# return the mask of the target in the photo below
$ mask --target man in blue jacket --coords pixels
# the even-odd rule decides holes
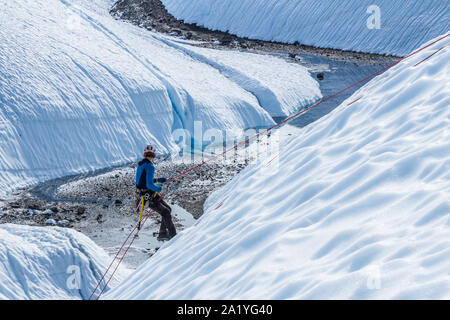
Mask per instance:
[[[140,213],[138,229],[140,229],[140,225],[142,218],[142,214],[145,206],[147,206],[161,215],[161,222],[160,231],[158,237],[158,241],[169,240],[176,235],[176,230],[172,220],[170,206],[162,199],[158,193],[162,190],[161,186],[155,184],[155,182],[163,183],[167,181],[167,178],[154,179],[155,168],[153,162],[156,156],[155,149],[149,145],[144,149],[144,159],[139,162],[136,174],[136,179],[137,197],[136,201],[137,209]]]

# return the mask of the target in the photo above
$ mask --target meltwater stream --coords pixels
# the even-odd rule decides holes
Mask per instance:
[[[306,54],[298,54],[301,58],[301,64],[307,68],[317,79],[317,75],[323,74],[323,80],[318,79],[323,97],[325,99],[369,76],[393,63],[393,58],[380,56],[376,58],[370,57],[368,61],[348,60],[338,60],[316,55]],[[298,117],[289,122],[292,125],[298,127],[304,127],[316,121],[333,110],[371,79],[367,80],[324,102]],[[284,117],[274,117],[274,120],[278,123],[286,118]]]

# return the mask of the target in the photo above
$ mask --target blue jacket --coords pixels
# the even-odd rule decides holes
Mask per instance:
[[[155,168],[152,162],[148,161],[147,159],[143,159],[137,164],[139,165],[137,169],[136,176],[136,187],[140,189],[148,189],[154,191],[159,192],[163,189],[162,188],[154,183],[154,178]]]

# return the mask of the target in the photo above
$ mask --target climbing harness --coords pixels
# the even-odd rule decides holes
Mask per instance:
[[[450,34],[446,34],[446,35],[411,53],[388,66],[345,88],[334,94],[315,103],[309,107],[289,117],[277,124],[253,136],[218,154],[187,170],[175,176],[167,181],[169,187],[171,182],[223,155],[235,149],[244,144],[246,144],[264,134],[268,133],[272,130],[292,120],[323,103],[344,92],[360,84],[393,67],[401,62],[448,37]],[[93,297],[109,270],[128,241],[133,233],[137,230],[137,231],[112,273],[109,279],[97,297],[98,300],[113,277],[118,267],[123,260],[138,234],[141,228],[145,223],[152,211],[149,209],[142,221],[143,206],[143,202],[141,197],[141,209],[138,224],[134,227],[117,253],[90,296],[89,301]],[[444,48],[444,47],[438,50],[415,65],[416,66],[423,62]],[[162,193],[158,200],[162,200],[166,193]],[[223,202],[216,208],[217,209],[222,206]]]

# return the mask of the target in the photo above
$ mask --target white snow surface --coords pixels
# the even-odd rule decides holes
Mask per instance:
[[[88,299],[109,264],[111,259],[106,252],[87,237],[75,230],[57,227],[34,227],[10,224],[2,224],[0,230],[0,300],[10,299],[17,300]],[[124,278],[130,271],[120,266],[109,286],[114,286]]]
[[[213,55],[213,51],[204,51],[195,56],[186,53],[186,43],[182,49],[168,38],[114,19],[107,10],[114,4],[112,0],[24,0],[22,1],[0,1],[0,194],[37,182],[61,176],[83,172],[133,161],[140,156],[144,145],[152,142],[162,154],[178,150],[171,132],[182,127],[192,134],[194,121],[202,121],[203,130],[214,129],[231,131],[273,125],[272,115],[285,114],[321,97],[319,85],[302,66],[263,56],[234,53],[217,55],[216,64],[206,62],[206,56]],[[284,80],[288,76],[290,83],[287,90],[274,81],[273,87],[268,79]],[[244,74],[249,85],[245,85],[235,74]],[[234,73],[223,71],[233,69]]]
[[[397,65],[364,86],[332,112],[301,130],[299,134],[282,146],[278,162],[264,161],[246,168],[224,187],[211,195],[205,203],[205,213],[192,228],[185,230],[164,246],[134,273],[106,295],[108,299],[450,299],[450,90],[449,81],[450,41],[448,37]],[[444,48],[422,63],[415,65],[444,46]]]
[[[448,31],[450,18],[450,0],[406,0],[402,1],[382,0],[375,1],[371,0],[276,0],[162,0],[168,11],[177,18],[189,23],[194,23],[213,30],[227,31],[236,35],[253,39],[291,43],[297,42],[307,45],[347,50],[404,56],[422,43]],[[373,22],[373,4],[380,8],[380,29],[371,29],[367,28],[367,21]]]
[[[183,45],[183,41],[176,42],[172,41],[168,44],[184,52],[190,56],[215,68],[228,78],[231,79],[247,91],[252,93],[257,99],[260,105],[272,116],[285,116],[290,115],[298,109],[299,104],[303,106],[310,104],[314,100],[321,96],[320,90],[317,81],[312,81],[306,68],[299,67],[294,70],[293,66],[289,65],[289,69],[286,69],[286,62],[276,57],[269,55],[264,55],[235,51],[215,50],[187,45]],[[261,65],[271,66],[269,68],[261,68]],[[274,70],[278,71],[274,77]]]

